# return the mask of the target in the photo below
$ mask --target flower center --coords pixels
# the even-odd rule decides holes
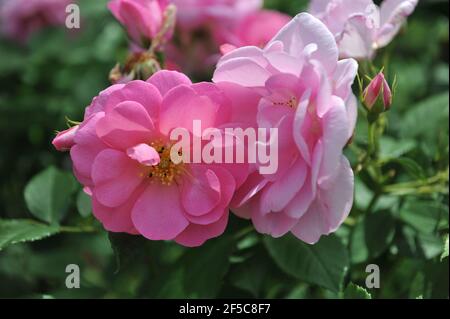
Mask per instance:
[[[160,158],[160,162],[158,165],[150,167],[147,175],[150,179],[154,180],[158,180],[161,184],[169,186],[174,182],[176,182],[176,180],[184,171],[184,167],[183,163],[177,164],[173,163],[170,156],[171,150],[171,144],[166,144],[160,141],[155,141],[150,144],[159,154]]]
[[[294,95],[294,97],[291,97],[289,100],[280,102],[273,102],[273,105],[276,106],[286,106],[290,108],[295,109],[297,106],[298,104],[297,99]]]

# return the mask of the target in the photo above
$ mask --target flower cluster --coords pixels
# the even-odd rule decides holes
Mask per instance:
[[[114,85],[101,92],[86,109],[84,120],[78,125],[58,134],[52,143],[60,151],[70,150],[75,175],[91,198],[94,214],[107,230],[141,235],[152,240],[173,240],[184,246],[199,246],[209,239],[221,235],[226,229],[230,209],[235,215],[250,220],[258,232],[276,237],[289,233],[310,244],[337,230],[349,214],[353,203],[354,183],[353,170],[342,152],[353,136],[357,115],[357,100],[351,89],[358,72],[358,63],[352,58],[339,59],[345,56],[359,56],[348,51],[349,33],[325,23],[335,21],[327,15],[338,12],[344,17],[343,1],[313,1],[310,10],[320,18],[302,12],[285,25],[285,16],[259,10],[261,1],[118,0],[113,0],[108,7],[125,27],[134,43],[140,45],[160,34],[165,23],[167,8],[175,4],[178,8],[178,28],[188,33],[207,26],[223,39],[222,56],[217,63],[212,81],[193,84],[182,72],[164,70],[156,71],[146,81],[136,80]],[[381,21],[373,31],[370,41],[380,44],[382,36],[392,38],[414,5],[414,1],[395,1],[398,5],[390,17],[386,18],[386,6],[393,6],[393,1],[386,0],[381,9]],[[248,151],[248,156],[230,161],[185,160],[197,146],[197,142],[215,152],[239,145]],[[196,122],[219,133],[237,127],[241,132],[270,131],[266,139],[252,141],[249,136],[233,136],[228,140],[203,142],[203,134],[215,135],[196,131]],[[392,101],[391,90],[381,73],[363,94],[368,110],[381,98],[388,109]],[[253,150],[273,147],[277,152],[276,171],[268,172],[261,169],[265,164],[259,157],[255,162],[250,161]],[[171,135],[182,128],[190,138],[181,151]],[[371,1],[357,1],[366,15]],[[364,16],[358,14],[348,16],[348,9],[345,15],[350,22]],[[188,59],[190,54],[184,51],[181,58]],[[353,47],[360,47],[356,39]],[[174,160],[174,154],[183,160]],[[225,29],[218,25],[233,26]],[[218,159],[224,159],[221,151]]]

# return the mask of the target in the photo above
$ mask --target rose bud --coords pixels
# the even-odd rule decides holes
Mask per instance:
[[[385,78],[383,72],[379,72],[372,80],[368,86],[363,93],[363,102],[367,109],[371,112],[381,113],[387,111],[391,108],[392,102],[392,92],[388,83]]]

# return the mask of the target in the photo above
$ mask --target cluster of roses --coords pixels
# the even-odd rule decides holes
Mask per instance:
[[[99,94],[87,108],[81,124],[58,134],[53,143],[58,150],[70,150],[74,173],[92,199],[93,213],[107,230],[141,235],[152,240],[173,240],[184,246],[199,246],[209,239],[221,235],[226,229],[230,210],[239,217],[250,219],[258,232],[277,237],[290,233],[308,243],[316,243],[321,236],[334,232],[349,214],[353,201],[353,172],[342,151],[353,135],[357,114],[357,101],[351,89],[359,66],[354,58],[372,57],[375,49],[387,44],[416,5],[415,0],[385,0],[380,9],[370,0],[347,1],[343,0],[312,1],[310,12],[297,15],[263,46],[233,46],[222,56],[216,66],[212,82],[193,83],[185,74],[164,70],[157,72],[146,81],[137,80],[111,86]],[[170,131],[181,127],[193,133],[193,120],[201,120],[206,127],[278,128],[279,168],[274,174],[260,174],[257,164],[173,163],[170,157]],[[109,8],[125,27],[133,40],[156,36],[162,24],[165,7],[172,1],[156,0],[112,0]],[[222,19],[227,21],[259,5],[259,1],[202,0],[196,1],[174,0],[180,6],[190,4],[185,11],[179,8],[181,29]],[[382,90],[385,99],[390,97],[382,79],[378,78],[368,95],[373,102]]]

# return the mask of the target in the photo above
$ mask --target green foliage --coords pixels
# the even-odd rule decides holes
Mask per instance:
[[[76,185],[73,177],[70,173],[61,171],[53,167],[50,167],[32,178],[26,187],[24,193],[25,200],[30,211],[35,217],[50,224],[58,224],[64,216],[64,215],[69,204],[72,193],[76,190]]]
[[[371,295],[370,294],[367,290],[362,287],[359,286],[352,283],[350,283],[347,287],[344,292],[344,298],[347,299],[372,299]]]
[[[292,236],[285,236],[277,240],[266,236],[264,242],[270,254],[280,268],[287,273],[297,278],[313,284],[316,284],[335,292],[339,292],[341,288],[344,277],[349,265],[348,255],[345,248],[337,237],[333,236],[322,238],[316,245],[309,245],[301,242]]]
[[[8,220],[0,219],[0,251],[9,245],[26,242],[39,240],[50,236],[55,234],[59,232],[59,226],[50,226],[29,220],[19,220],[21,219]]]

